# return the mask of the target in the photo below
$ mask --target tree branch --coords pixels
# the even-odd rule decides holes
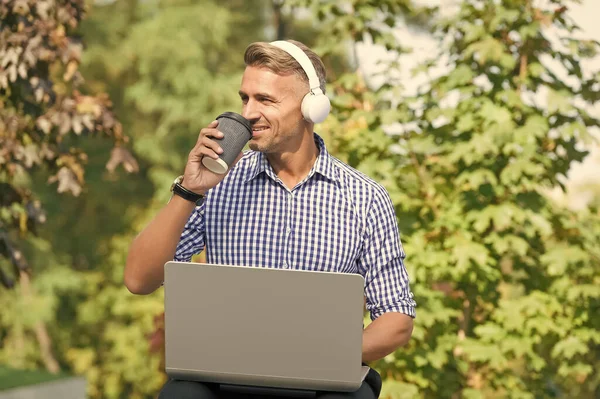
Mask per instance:
[[[410,143],[410,141],[407,137],[407,145],[411,161],[416,170],[421,186],[425,188],[421,190],[424,194],[424,198],[426,203],[431,209],[436,219],[439,218],[440,213],[438,208],[435,203],[433,203],[430,191],[427,189],[432,186],[430,183],[431,181],[425,169],[421,164],[418,159]]]
[[[518,90],[522,93],[524,89],[524,85],[527,74],[528,58],[527,54],[521,54],[520,59],[519,83],[519,87]]]

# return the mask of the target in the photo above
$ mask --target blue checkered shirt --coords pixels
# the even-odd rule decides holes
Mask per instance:
[[[263,153],[248,151],[221,183],[207,193],[205,202],[194,210],[185,227],[176,250],[175,260],[188,262],[205,248],[207,263],[333,272],[358,273],[364,277],[366,306],[372,320],[387,312],[400,312],[415,318],[415,304],[409,284],[409,279],[403,262],[405,255],[400,239],[395,213],[387,191],[379,184],[329,154],[322,139],[315,133],[315,141],[321,150],[315,164],[307,177],[292,189],[288,189],[275,174]]]

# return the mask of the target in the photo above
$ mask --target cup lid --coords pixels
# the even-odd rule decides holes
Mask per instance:
[[[233,112],[224,112],[216,118],[217,120],[221,118],[228,118],[236,121],[245,126],[250,134],[251,134],[252,128],[250,122],[240,114]]]

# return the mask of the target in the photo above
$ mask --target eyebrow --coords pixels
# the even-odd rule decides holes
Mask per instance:
[[[260,92],[255,94],[255,97],[264,97],[273,99],[276,98],[272,95],[268,93],[262,92]],[[238,93],[240,97],[248,97],[248,94],[240,90]]]

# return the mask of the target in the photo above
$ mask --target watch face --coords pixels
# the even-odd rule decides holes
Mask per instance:
[[[183,180],[183,175],[179,176],[173,181],[173,182],[170,188],[170,190],[172,193],[175,186],[175,184],[181,184],[181,183]]]

